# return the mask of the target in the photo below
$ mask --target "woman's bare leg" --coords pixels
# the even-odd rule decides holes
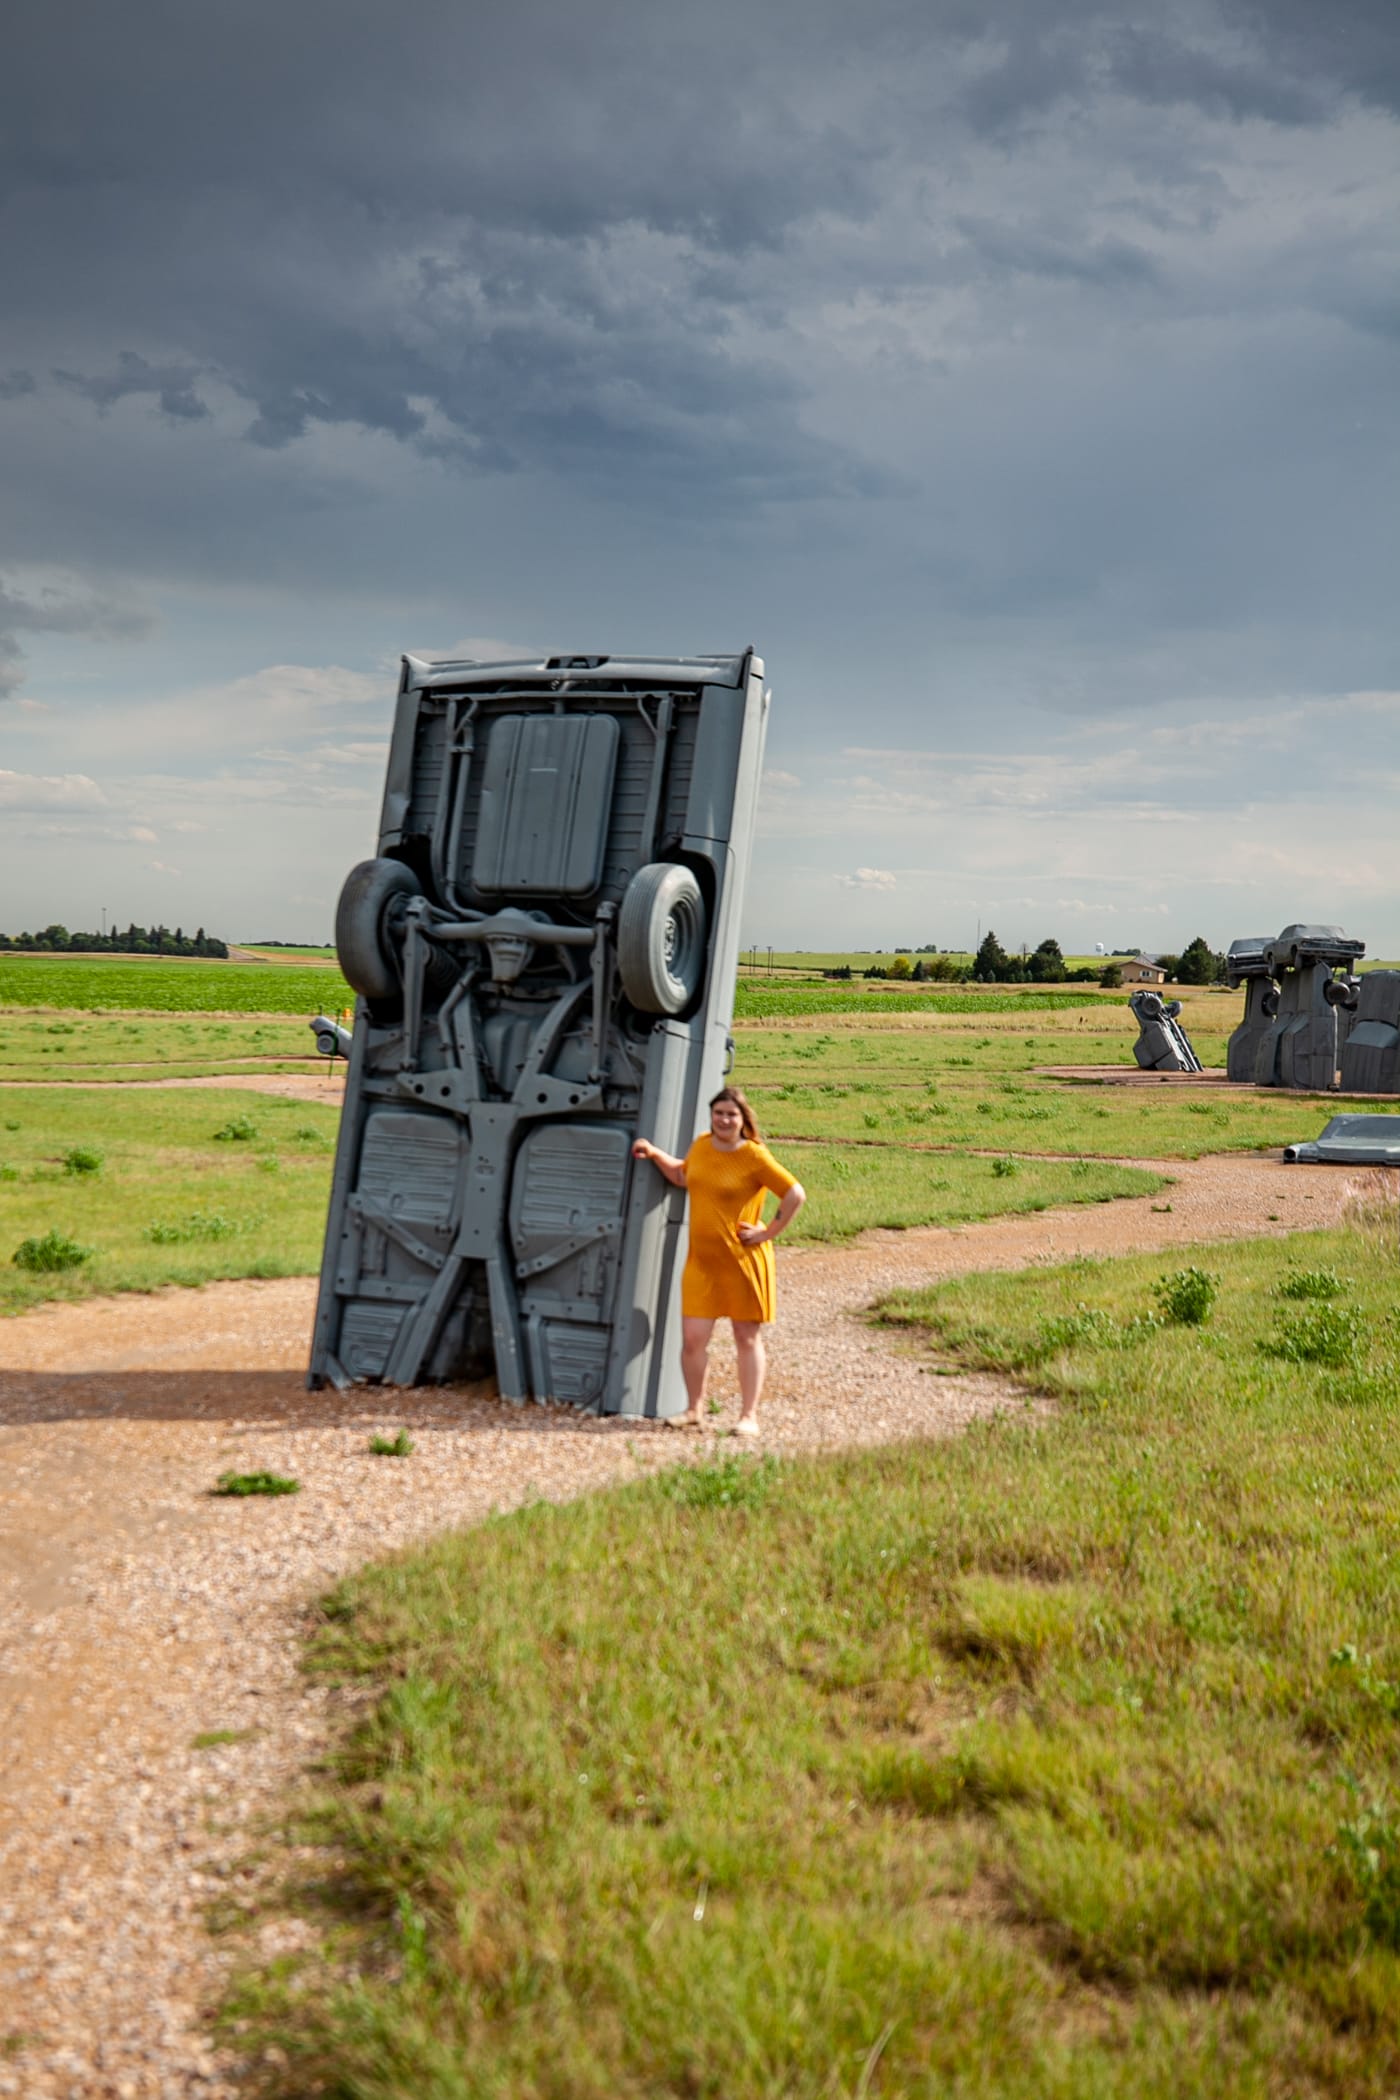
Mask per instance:
[[[756,1415],[766,1373],[766,1355],[761,1322],[735,1320],[732,1324],[736,1348],[741,1404],[740,1421],[753,1419]]]
[[[711,1319],[685,1317],[682,1322],[683,1336],[682,1367],[688,1402],[686,1421],[701,1422],[707,1380],[709,1344],[715,1322]]]

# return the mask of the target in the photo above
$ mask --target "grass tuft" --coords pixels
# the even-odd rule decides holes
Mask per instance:
[[[218,1497],[284,1496],[300,1492],[300,1483],[296,1480],[267,1470],[242,1473],[227,1471],[221,1474],[215,1487],[208,1492]]]
[[[370,1453],[379,1456],[405,1457],[413,1453],[415,1446],[406,1429],[400,1429],[392,1438],[377,1434],[371,1435],[368,1446]]]

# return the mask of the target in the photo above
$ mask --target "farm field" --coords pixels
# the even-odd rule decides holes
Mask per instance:
[[[992,1365],[1056,1404],[983,1420],[955,1439],[822,1459],[717,1457],[559,1508],[540,1504],[370,1566],[331,1594],[312,1642],[312,1669],[354,1685],[339,1744],[283,1840],[284,1890],[228,1901],[221,1916],[247,1948],[225,2029],[257,2064],[258,2095],[567,2092],[577,2100],[658,2093],[980,2095],[985,2100],[1178,2100],[1340,2093],[1385,2100],[1400,2079],[1400,1841],[1393,1516],[1400,1489],[1394,1217],[1347,1231],[1213,1247],[1184,1278],[1160,1255],[964,1278],[892,1299],[883,1316],[932,1371]]]
[[[290,970],[272,963],[79,956],[20,956],[5,952],[0,955],[0,1010],[46,1008],[56,1011],[213,1012],[308,1014],[350,1005],[354,998],[337,967]]]

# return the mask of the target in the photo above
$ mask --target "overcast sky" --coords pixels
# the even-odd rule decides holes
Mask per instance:
[[[1169,947],[1335,918],[1378,953],[1400,954],[1396,805],[1400,778],[1400,9],[1393,0],[1127,6],[1039,0],[514,0],[512,4],[20,0],[0,75],[0,926],[163,919],[243,938],[325,939],[343,873],[372,848],[396,659],[402,649],[475,654],[760,648],[774,688],[769,780],[745,934],[774,946],[969,944],[979,921],[1008,943]]]

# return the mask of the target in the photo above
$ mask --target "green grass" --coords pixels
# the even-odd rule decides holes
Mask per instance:
[[[1053,1206],[1084,1204],[1155,1193],[1164,1185],[1162,1177],[1145,1170],[1097,1161],[1055,1162],[912,1152],[902,1146],[805,1144],[790,1146],[784,1162],[802,1181],[809,1201],[785,1236],[789,1242],[842,1240],[866,1229],[962,1224],[997,1215],[1042,1211]]]
[[[311,1949],[269,1961],[251,1947],[225,2026],[253,2058],[252,2093],[385,2100],[906,2095],[915,2100],[1253,2100],[1338,2094],[1381,2100],[1400,2086],[1400,1681],[1395,1514],[1400,1498],[1394,1223],[1382,1231],[1210,1248],[1220,1292],[1207,1328],[1154,1318],[1162,1257],[966,1279],[893,1302],[887,1313],[931,1365],[1008,1366],[1058,1402],[1053,1414],[1021,1408],[945,1442],[751,1469],[737,1457],[562,1508],[536,1506],[366,1570],[329,1599],[312,1666],[356,1684],[338,1757],[288,1834],[286,1900],[315,1931]],[[1346,1374],[1268,1357],[1286,1274],[1320,1260],[1335,1269],[1365,1323],[1365,1350]]]
[[[0,1312],[18,1312],[42,1299],[205,1282],[218,1278],[312,1273],[320,1264],[337,1109],[216,1089],[143,1093],[76,1088],[57,1090],[13,1088],[0,1093]],[[74,1265],[24,1267],[11,1258],[26,1241],[48,1244],[59,1258],[68,1242],[88,1252]],[[73,1150],[101,1150],[101,1171],[75,1175],[64,1168]],[[218,1130],[242,1116],[255,1131],[248,1142],[219,1141]]]
[[[1136,1030],[1125,1010],[1104,1004],[1069,1027],[1061,1016],[1037,1024],[1001,1015],[903,1024],[835,1017],[804,1025],[753,1025],[738,1030],[734,1077],[749,1093],[766,1136],[778,1147],[787,1137],[1031,1153],[1190,1159],[1207,1153],[1277,1147],[1319,1129],[1326,1117],[1349,1109],[1376,1112],[1382,1105],[1339,1096],[1302,1098],[1284,1091],[1242,1091],[1172,1084],[1125,1087],[1041,1078],[1043,1067],[1130,1066]],[[1228,1026],[1236,1017],[1237,1000],[1200,995],[1187,1021],[1203,1057],[1222,1063]]]
[[[353,1004],[353,996],[338,968],[292,968],[282,965],[212,961],[137,960],[86,956],[29,958],[0,954],[0,1007],[153,1012],[232,1012],[286,1014],[314,1013]]]
[[[135,1013],[118,1009],[110,1012],[9,1010],[0,1027],[0,1080],[81,1083],[131,1082],[154,1078],[295,1071],[322,1072],[328,1062],[317,1055],[307,1022],[315,1009],[304,1001],[304,1015],[210,1015],[196,1019]]]

